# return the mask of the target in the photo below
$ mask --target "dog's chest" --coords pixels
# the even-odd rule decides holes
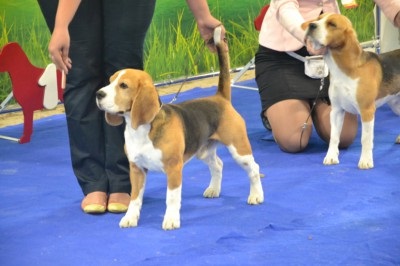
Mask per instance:
[[[152,142],[149,137],[150,125],[142,125],[136,130],[132,129],[128,123],[125,132],[125,140],[126,150],[129,161],[134,163],[139,167],[154,171],[163,171],[162,154],[161,150],[155,148]]]
[[[353,79],[349,77],[338,68],[336,64],[329,64],[329,61],[327,60],[330,72],[330,77],[329,96],[333,107],[334,105],[339,106],[346,111],[355,114],[359,113],[359,107],[356,98],[356,96],[359,79]]]

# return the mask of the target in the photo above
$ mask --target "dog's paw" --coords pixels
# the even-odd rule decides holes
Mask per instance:
[[[259,193],[254,193],[250,194],[248,198],[247,203],[251,205],[256,205],[260,204],[264,201],[264,197],[262,193],[261,194]]]
[[[179,217],[165,216],[163,221],[162,228],[165,230],[172,230],[180,228],[180,219]]]
[[[358,165],[359,169],[370,169],[374,167],[373,157],[372,150],[371,150],[364,152],[364,150],[361,154],[360,159]]]
[[[139,218],[139,215],[130,215],[126,214],[120,221],[119,225],[121,229],[122,228],[137,227]]]
[[[203,196],[206,198],[214,198],[219,197],[220,193],[220,189],[216,189],[216,188],[209,186],[211,187],[209,187],[204,191]]]
[[[400,144],[400,135],[398,135],[395,142],[396,144]]]
[[[370,169],[374,167],[374,164],[372,159],[368,160],[369,159],[363,160],[361,158],[358,164],[358,168],[364,170]]]
[[[324,159],[323,162],[324,165],[330,165],[339,164],[339,161],[338,156],[332,156],[328,154],[327,154]]]

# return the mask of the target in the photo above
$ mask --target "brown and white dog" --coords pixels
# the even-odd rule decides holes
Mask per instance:
[[[301,27],[307,31],[306,38],[310,39],[316,49],[323,47],[327,47],[327,53],[323,56],[330,72],[330,80],[329,95],[332,107],[330,116],[331,126],[331,133],[329,147],[323,163],[327,165],[339,163],[339,152],[338,145],[345,111],[360,115],[362,124],[362,134],[361,138],[362,150],[358,165],[359,169],[368,169],[373,168],[373,145],[375,112],[377,108],[386,102],[396,114],[400,116],[400,49],[378,55],[372,52],[363,51],[355,32],[349,19],[342,15],[336,14],[323,14],[317,20],[305,22]],[[400,135],[395,142],[400,143]]]
[[[129,69],[122,70],[114,74],[110,79],[110,84],[97,92],[97,104],[100,109],[106,111],[106,121],[112,125],[120,125],[125,118],[126,125],[125,134],[125,150],[130,162],[131,200],[127,212],[120,222],[120,227],[133,227],[137,226],[143,201],[147,170],[161,171],[165,172],[167,176],[166,210],[162,226],[166,230],[180,228],[180,218],[182,179],[182,170],[185,163],[194,156],[204,161],[208,166],[211,173],[211,180],[203,195],[208,198],[218,197],[221,191],[222,171],[223,163],[216,153],[216,149],[219,142],[226,145],[234,159],[247,173],[250,180],[250,193],[248,199],[248,204],[261,204],[264,199],[258,164],[254,160],[244,120],[231,104],[231,94],[229,65],[229,57],[226,45],[221,39],[221,27],[215,29],[214,38],[218,53],[220,65],[220,74],[217,94],[209,97],[187,101],[177,104],[161,104],[160,100],[151,77],[144,71]]]

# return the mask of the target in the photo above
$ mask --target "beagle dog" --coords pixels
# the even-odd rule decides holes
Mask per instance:
[[[125,120],[126,124],[125,133],[125,150],[130,163],[131,199],[127,212],[118,225],[123,228],[137,226],[143,201],[147,170],[160,171],[165,173],[167,177],[166,209],[162,225],[163,230],[176,229],[180,227],[180,217],[182,182],[182,170],[185,163],[195,156],[207,164],[211,173],[211,180],[203,195],[208,198],[220,197],[223,163],[216,153],[217,143],[226,145],[234,159],[247,173],[250,180],[250,192],[247,203],[252,205],[262,203],[264,199],[263,190],[260,178],[259,166],[254,159],[244,120],[231,104],[230,67],[227,45],[221,39],[221,26],[214,31],[214,41],[217,48],[220,66],[220,72],[218,89],[215,95],[208,97],[187,101],[177,104],[162,104],[160,100],[150,75],[143,71],[131,69],[126,69],[116,72],[110,79],[110,84],[97,92],[96,101],[99,108],[105,111],[106,121],[112,125],[119,125]]]
[[[329,147],[323,162],[326,165],[339,164],[339,152],[338,145],[345,111],[360,115],[362,124],[362,132],[361,139],[362,149],[358,165],[359,169],[369,169],[374,167],[373,156],[374,121],[376,108],[387,103],[396,114],[400,116],[400,49],[378,55],[376,53],[364,51],[359,42],[355,31],[350,20],[345,16],[338,14],[323,14],[316,20],[302,23],[302,28],[306,30],[306,36],[311,42],[315,49],[326,47],[327,51],[324,58],[330,72],[330,80],[329,95],[332,107],[330,115],[331,133]],[[400,134],[395,142],[400,143]]]

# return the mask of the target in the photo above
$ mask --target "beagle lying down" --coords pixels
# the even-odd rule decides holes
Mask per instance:
[[[327,53],[323,56],[330,72],[330,80],[329,95],[332,107],[330,116],[331,132],[329,147],[323,163],[327,165],[339,163],[339,152],[338,145],[345,111],[361,115],[362,131],[361,141],[362,147],[361,155],[358,165],[359,169],[368,169],[373,168],[373,145],[375,110],[386,102],[396,114],[400,116],[400,49],[378,55],[372,52],[364,51],[358,41],[357,36],[349,19],[342,15],[336,14],[323,14],[315,21],[308,21],[301,26],[307,30],[306,37],[310,39],[316,49],[327,46]],[[395,142],[400,143],[400,134]]]
[[[167,176],[166,210],[162,226],[166,230],[180,228],[180,218],[182,179],[182,170],[185,163],[194,156],[204,161],[208,166],[211,173],[211,180],[208,187],[204,192],[204,197],[211,198],[220,196],[223,163],[216,153],[216,149],[219,142],[226,145],[234,159],[247,173],[250,180],[250,193],[248,199],[248,204],[261,204],[264,199],[258,164],[254,160],[244,120],[233,107],[230,101],[231,97],[229,56],[226,45],[221,39],[221,27],[215,29],[214,38],[218,53],[220,65],[220,74],[217,94],[209,97],[192,100],[177,104],[161,104],[160,100],[151,78],[146,72],[132,69],[121,70],[113,75],[110,79],[110,84],[97,92],[96,99],[98,107],[106,112],[106,121],[112,125],[120,125],[125,118],[126,125],[125,134],[125,150],[130,162],[131,200],[126,214],[119,223],[120,227],[137,227],[143,200],[147,170],[163,171]]]

